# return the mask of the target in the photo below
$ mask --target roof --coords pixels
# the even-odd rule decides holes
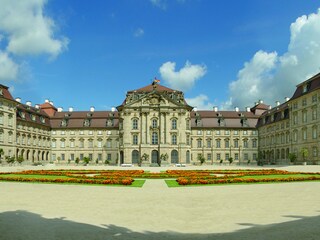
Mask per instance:
[[[143,87],[135,90],[131,90],[127,92],[129,93],[134,92],[151,92],[155,90],[155,91],[162,92],[166,92],[164,91],[171,92],[176,92],[174,91],[180,92],[177,90],[175,90],[164,86],[159,84],[150,84],[148,85]]]
[[[25,121],[33,123],[38,124],[45,126],[50,127],[50,121],[48,116],[41,108],[37,109],[37,108],[20,103],[17,106],[17,120]],[[33,116],[35,117],[33,120],[31,116]],[[24,113],[23,115],[21,114]]]
[[[318,74],[299,84],[299,86],[298,84],[295,92],[293,95],[290,100],[292,100],[302,96],[306,94],[316,90],[320,88],[320,73],[318,73]],[[307,91],[304,92],[304,86],[308,87],[307,88]]]
[[[289,107],[288,102],[285,102],[280,105],[273,108],[269,110],[264,112],[260,117],[258,121],[257,127],[261,127],[261,126],[276,122],[287,119],[289,119]],[[273,118],[270,117],[273,116]]]
[[[243,111],[217,111],[219,112],[211,111],[191,111],[191,127],[194,128],[251,128],[255,128],[258,120],[259,116],[258,116],[251,112]],[[198,120],[200,120],[200,124],[197,123]]]
[[[10,100],[15,101],[12,96],[8,89],[9,89],[7,86],[0,84],[0,92],[1,90],[0,98],[4,98]]]
[[[84,111],[77,111],[75,112],[56,112],[56,113],[50,120],[52,129],[53,128],[61,128],[59,129],[68,128],[107,128],[105,129],[112,128],[118,128],[119,124],[119,119],[118,112],[106,111],[96,111],[92,112]],[[89,119],[91,123],[87,126],[84,125],[85,120]],[[107,123],[108,120],[112,120],[112,125],[108,126]],[[65,119],[67,122],[66,126],[63,126],[62,123]]]

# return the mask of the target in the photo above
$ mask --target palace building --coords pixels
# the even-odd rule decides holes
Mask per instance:
[[[300,158],[301,149],[308,149],[308,163],[319,163],[319,125],[320,73],[297,86],[296,90],[291,99],[286,99],[284,103],[279,103],[273,108],[259,100],[253,107],[246,107],[242,112],[238,107],[231,111],[221,111],[215,107],[211,110],[197,110],[186,102],[183,92],[165,87],[155,81],[151,84],[141,88],[128,91],[122,104],[110,111],[96,111],[93,106],[87,111],[74,111],[73,107],[64,112],[62,108],[57,108],[47,99],[45,103],[32,106],[31,102],[22,103],[20,98],[14,99],[6,86],[0,84],[0,148],[4,150],[0,157],[3,162],[7,156],[23,158],[28,163],[41,162],[71,163],[83,160],[85,157],[91,159],[93,163],[109,163],[114,165],[127,164],[138,164],[142,157],[145,164],[198,164],[202,158],[207,164],[211,164],[232,161],[239,164],[255,163],[259,160],[265,163],[284,164],[289,162],[289,154],[294,153]]]

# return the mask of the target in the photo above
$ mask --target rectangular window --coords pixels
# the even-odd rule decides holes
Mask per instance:
[[[80,160],[83,160],[84,156],[85,155],[81,153],[80,156]]]
[[[65,154],[61,154],[61,160],[65,160]]]
[[[225,130],[225,135],[230,135],[230,131],[229,130]]]
[[[93,154],[91,152],[89,155],[89,159],[92,160],[93,158]]]
[[[100,129],[98,132],[98,135],[102,135],[102,131]]]
[[[238,135],[239,134],[238,130],[235,130],[234,133],[234,135]]]
[[[56,141],[52,141],[52,148],[56,148]],[[34,142],[35,144],[35,141]]]
[[[226,153],[225,156],[225,160],[229,160],[229,153]]]
[[[211,139],[207,139],[207,148],[211,148],[212,144],[211,143]]]
[[[73,148],[74,148],[74,141],[71,141],[70,143],[70,147]]]
[[[53,162],[54,161],[56,160],[56,154],[52,154],[51,158]]]
[[[210,161],[212,160],[212,155],[213,154],[209,153],[207,155],[207,160]]]
[[[206,135],[211,135],[211,131],[209,129],[207,132],[206,130]]]
[[[61,141],[60,143],[60,147],[63,148],[65,148],[65,141]]]
[[[101,161],[102,159],[102,154],[100,152],[98,155],[98,160]]]
[[[93,140],[89,140],[88,142],[88,146],[89,148],[93,148]]]
[[[220,148],[221,146],[221,140],[217,139],[219,140],[216,140],[216,148]]]
[[[108,153],[107,156],[107,160],[110,161],[111,161],[111,153]]]
[[[76,133],[74,131],[70,131],[70,135],[74,135]]]
[[[257,147],[257,141],[258,140],[254,139],[252,141],[252,147],[255,148]],[[283,136],[284,136],[284,135],[283,134]]]
[[[65,135],[65,131],[61,131],[61,135]]]
[[[246,130],[244,130],[243,133],[243,135],[248,135],[248,131]]]
[[[229,148],[230,144],[229,145],[229,140],[225,140],[225,148]]]
[[[244,160],[248,160],[248,153],[244,153]]]
[[[102,148],[102,141],[100,139],[98,142],[98,148]]]
[[[80,130],[79,133],[80,135],[84,135],[84,131]]]
[[[234,147],[237,148],[239,147],[239,141],[240,140],[236,139],[234,141]]]
[[[197,135],[202,135],[202,131],[200,130],[198,130],[197,133]]]
[[[216,133],[216,135],[220,135],[220,130],[217,130]]]
[[[218,153],[216,155],[217,160],[221,160],[221,155],[222,154]]]
[[[93,131],[90,130],[89,133],[89,135],[93,135]]]
[[[70,160],[72,160],[73,162],[74,158],[74,154],[72,154],[74,153],[70,154]]]
[[[257,160],[257,154],[255,153],[253,153],[253,160]]]
[[[198,140],[197,141],[197,147],[200,148],[202,147],[202,140],[200,139]]]
[[[235,160],[239,160],[239,154],[237,153],[236,152],[234,156]]]
[[[79,145],[80,148],[84,148],[84,140],[80,140]]]
[[[107,148],[111,148],[112,144],[112,141],[111,140],[107,140]]]

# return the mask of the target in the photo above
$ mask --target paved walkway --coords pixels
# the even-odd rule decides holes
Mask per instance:
[[[304,182],[273,184],[214,186],[171,188],[166,187],[164,180],[147,180],[143,188],[41,184],[19,183],[0,183],[0,240],[22,240],[91,239],[137,239],[141,240],[154,239],[180,240],[185,239],[243,239],[248,240],[255,239],[291,239],[318,239],[320,232],[320,182]],[[295,170],[316,171],[320,170],[318,166],[314,168],[308,166],[302,169],[295,168]]]

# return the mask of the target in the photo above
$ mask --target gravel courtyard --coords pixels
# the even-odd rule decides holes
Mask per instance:
[[[211,186],[168,188],[163,180],[147,180],[142,188],[104,186],[91,186],[15,183],[8,183],[0,182],[0,239],[11,240],[66,239],[208,239],[319,239],[320,233],[320,182],[304,182],[248,185]],[[292,166],[277,168],[282,170],[315,172],[320,172],[320,166]],[[63,167],[1,167],[0,171],[17,171],[29,169],[45,169],[52,168],[59,169]],[[206,166],[200,168],[213,169],[240,168],[225,166]],[[103,167],[84,167],[88,169],[101,169]],[[165,168],[150,168],[151,171],[161,170]],[[110,169],[109,166],[102,169]]]

